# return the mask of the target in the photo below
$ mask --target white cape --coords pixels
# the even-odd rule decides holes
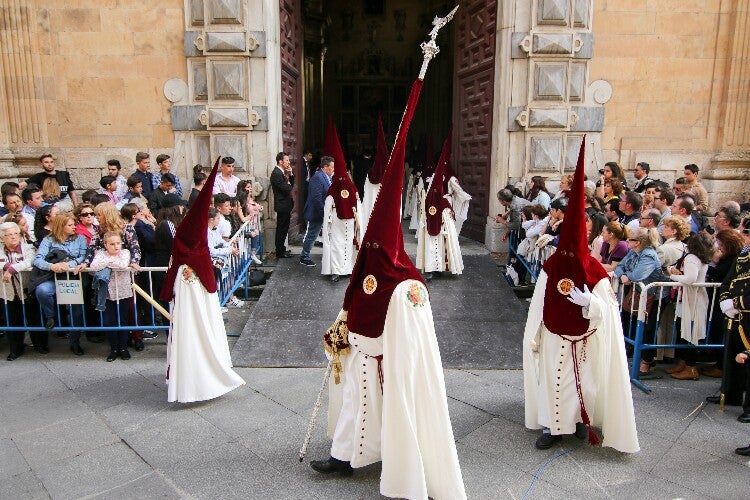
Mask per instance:
[[[353,219],[342,220],[338,218],[332,196],[326,196],[324,208],[324,221],[322,229],[323,253],[322,252],[321,274],[326,275],[334,274],[344,276],[351,274],[356,258],[358,250],[354,243],[355,239],[358,243],[362,241],[361,224],[361,203],[357,200],[357,206]]]
[[[365,234],[373,208],[381,187],[381,184],[373,184],[368,179],[365,180],[363,198],[361,203],[362,213],[361,211],[362,231],[361,230],[363,236]]]
[[[369,339],[350,332],[351,353],[341,357],[343,371],[340,385],[330,381],[329,416],[329,434],[333,439],[331,454],[334,458],[351,462],[352,467],[360,467],[382,460],[380,491],[384,496],[414,499],[466,499],[448,408],[441,359],[435,333],[430,303],[425,287],[416,280],[406,280],[395,288],[387,310],[383,335],[377,339]],[[381,354],[384,384],[381,392],[375,355]]]
[[[167,377],[168,401],[185,403],[213,399],[245,384],[244,380],[232,370],[232,363],[217,293],[209,294],[195,274],[188,266],[182,265],[178,271],[174,286],[174,299],[172,307],[172,319],[167,346]]]
[[[453,208],[455,219],[455,225],[456,233],[460,234],[463,224],[468,217],[468,211],[469,203],[472,197],[461,188],[456,177],[452,176],[448,182],[448,198]]]
[[[443,209],[441,229],[439,235],[433,236],[428,233],[426,225],[426,212],[422,206],[420,223],[417,232],[418,243],[417,247],[416,266],[422,273],[450,271],[452,274],[461,275],[464,267],[455,222],[451,216],[451,210],[447,208]]]
[[[639,451],[631,389],[619,310],[609,281],[605,277],[594,287],[587,317],[591,327],[598,330],[585,341],[577,343],[581,387],[587,412],[593,426],[601,428],[603,436],[602,446],[609,446],[627,454]],[[523,359],[525,402],[525,426],[530,429],[548,427],[553,435],[574,434],[577,421],[581,423],[579,399],[576,388],[570,342],[546,329],[542,320],[547,274],[541,270],[531,302],[523,340]]]

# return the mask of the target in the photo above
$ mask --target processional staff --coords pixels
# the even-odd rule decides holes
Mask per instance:
[[[418,80],[423,80],[430,62],[440,50],[436,42],[439,30],[452,20],[459,6],[458,5],[444,17],[435,17],[432,23],[433,29],[428,33],[429,41],[420,43],[420,47],[423,53],[423,62],[419,73]],[[299,454],[299,461],[302,462],[307,452],[319,410],[322,403],[322,397],[334,367],[339,364],[338,356],[334,354],[329,362],[325,372],[323,382],[313,408],[311,418],[303,444]],[[400,125],[397,136],[402,133]]]

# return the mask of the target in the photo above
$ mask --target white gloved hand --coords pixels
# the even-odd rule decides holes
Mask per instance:
[[[733,308],[730,309],[724,312],[724,313],[728,318],[732,319],[736,318],[735,317],[739,312],[737,309]]]
[[[720,308],[722,312],[726,314],[728,310],[733,309],[734,309],[734,303],[732,299],[725,299],[720,302]]]
[[[571,290],[568,296],[569,301],[584,308],[589,307],[591,299],[591,294],[586,284],[584,284],[584,289],[582,292],[579,288],[575,287]]]

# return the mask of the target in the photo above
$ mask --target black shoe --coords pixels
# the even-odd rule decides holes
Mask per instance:
[[[45,347],[34,347],[34,350],[39,353],[44,355],[49,353],[49,349]]]
[[[127,360],[131,359],[131,355],[127,349],[124,349],[119,352],[119,353],[122,360]]]
[[[284,253],[284,258],[291,258],[292,256],[292,252],[288,250]]]
[[[353,469],[348,461],[342,461],[329,456],[329,459],[324,461],[311,461],[310,466],[316,471],[324,474],[337,473],[343,476],[351,476],[353,473]]]
[[[331,275],[331,281],[334,282],[334,283],[339,281],[340,277],[340,276],[336,274],[332,274],[334,275]]]
[[[73,352],[76,356],[80,356],[84,354],[84,352],[80,345],[81,344],[75,343],[77,344],[72,344],[70,347],[71,352]]]
[[[143,341],[141,340],[138,340],[134,341],[134,349],[138,352],[143,351],[145,347]]]
[[[583,440],[587,438],[588,434],[588,430],[584,423],[580,422],[576,423],[576,429],[574,434],[577,439]]]
[[[750,423],[750,413],[744,412],[736,419],[740,422],[745,423]]]
[[[305,266],[310,267],[314,267],[316,264],[309,258],[300,258],[299,261],[299,263]]]
[[[14,353],[10,353],[7,357],[7,361],[13,361],[19,357],[19,354]]]
[[[54,317],[50,317],[45,319],[45,327],[47,330],[51,330],[54,328],[55,324],[55,319]]]
[[[721,400],[721,396],[710,396],[706,397],[706,403],[716,404],[720,404]],[[728,400],[725,400],[724,404],[727,406],[741,406],[741,402]]]
[[[106,359],[107,362],[112,362],[118,358],[120,356],[119,355],[118,351],[112,349]]]
[[[543,450],[551,448],[554,444],[562,439],[562,436],[558,435],[552,435],[548,433],[542,433],[542,435],[536,440],[535,445],[537,449]]]
[[[431,272],[423,274],[423,278],[427,281],[429,281],[433,279],[433,273]]]
[[[153,339],[158,337],[158,333],[155,332],[150,330],[144,330],[143,333],[142,337],[144,340],[148,340]]]
[[[750,456],[750,444],[749,446],[735,449],[735,453],[739,455],[746,456]]]

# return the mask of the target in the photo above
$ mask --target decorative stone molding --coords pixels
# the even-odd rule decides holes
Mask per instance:
[[[188,96],[188,85],[184,80],[175,77],[170,79],[165,82],[163,89],[164,96],[171,102],[174,103],[186,104]]]
[[[517,32],[512,34],[512,58],[523,58],[535,56],[556,57],[570,57],[590,59],[593,53],[593,38],[588,34],[571,31],[563,33],[558,32],[550,33],[534,31],[528,33]]]

